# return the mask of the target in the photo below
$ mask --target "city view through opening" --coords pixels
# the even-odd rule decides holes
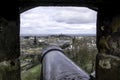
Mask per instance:
[[[40,80],[41,68],[40,58],[43,47],[44,48],[47,46],[52,45],[56,45],[62,48],[64,52],[64,55],[68,57],[71,60],[78,66],[82,69],[89,74],[95,72],[95,58],[97,53],[96,42],[96,18],[97,12],[88,8],[84,7],[70,7],[72,6],[66,7],[55,7],[51,6],[47,7],[41,7],[41,6],[29,10],[20,14],[20,44],[21,54],[20,58],[21,66],[21,79],[24,80]]]

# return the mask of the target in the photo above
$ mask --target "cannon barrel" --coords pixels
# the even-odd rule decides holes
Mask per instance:
[[[42,51],[41,58],[42,68],[41,77],[42,79],[40,80],[89,80],[90,78],[88,74],[83,70],[80,68],[71,60],[62,53],[64,53],[62,49],[60,47],[54,46],[50,46],[46,48]]]

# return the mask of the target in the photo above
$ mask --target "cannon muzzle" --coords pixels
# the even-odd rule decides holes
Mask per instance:
[[[83,70],[77,66],[74,62],[67,57],[65,56],[63,51],[60,47],[54,46],[50,46],[46,48],[42,51],[41,59],[42,67],[42,72],[41,77],[42,79],[40,80],[89,80],[90,78],[88,74]]]

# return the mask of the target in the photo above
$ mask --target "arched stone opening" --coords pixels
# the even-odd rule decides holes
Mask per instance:
[[[67,43],[69,43],[75,48],[69,47],[66,49],[63,50],[67,52],[65,54],[74,61],[78,65],[82,68],[86,70],[86,72],[87,72],[91,73],[94,69],[95,64],[95,56],[97,52],[96,45],[95,46],[96,40],[96,12],[86,7],[65,6],[64,6],[41,6],[34,8],[22,13],[21,14],[21,40],[22,42],[23,41],[25,36],[28,36],[28,39],[25,40],[29,42],[30,37],[33,40],[34,36],[36,37],[37,35],[37,39],[41,41],[43,40],[43,42],[39,42],[44,44],[44,40],[46,41],[45,43],[48,44],[49,40],[51,40],[55,39],[55,41],[52,41],[51,44],[57,42],[59,43],[59,39],[60,40],[64,42],[66,37],[67,38],[69,39],[65,41],[71,41]],[[27,51],[30,49],[33,49],[34,51],[34,48],[30,48],[35,45],[31,45],[28,50],[21,47],[21,50],[24,52],[21,52],[21,55],[24,55],[25,50]],[[43,47],[41,46],[37,46],[35,47],[39,49],[40,52],[40,47],[42,48],[45,46],[43,44]],[[46,19],[47,16],[51,19],[49,21],[48,17],[46,21],[43,19]],[[59,35],[62,38],[63,35],[64,39],[60,39]],[[46,36],[50,38],[45,38],[42,36]],[[47,31],[44,31],[45,28],[47,28]],[[25,26],[23,24],[30,24]],[[29,29],[32,32],[30,33],[29,34]],[[26,32],[27,33],[23,33],[22,31]],[[31,41],[31,44],[32,44],[33,41]],[[39,38],[43,38],[42,40]],[[69,19],[73,18],[72,19],[72,20]],[[46,26],[47,24],[49,26]],[[29,54],[30,53],[26,54],[29,55]],[[26,27],[25,29],[23,28]],[[39,43],[37,44],[38,45],[39,45]],[[52,14],[52,18],[51,16]],[[45,23],[46,25],[44,25]],[[37,31],[36,29],[37,27]],[[58,38],[57,36],[58,34]],[[34,54],[33,52],[32,54]],[[59,15],[56,15],[57,14]],[[29,17],[31,18],[28,18]],[[82,26],[84,27],[81,27]],[[93,28],[95,29],[92,29]],[[85,31],[82,31],[83,30]],[[64,36],[65,35],[67,36]],[[83,48],[80,48],[81,47]],[[86,66],[83,66],[84,65]]]

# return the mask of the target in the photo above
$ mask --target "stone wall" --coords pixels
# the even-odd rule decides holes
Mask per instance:
[[[20,18],[19,20],[18,8],[14,5],[12,4],[11,6],[7,6],[7,8],[3,9],[5,8],[0,6],[0,10],[1,8],[2,10],[0,14],[0,80],[20,80],[20,64],[19,59],[20,53],[19,46],[20,48],[19,43],[19,27],[20,23],[19,25],[20,21],[19,23]]]
[[[97,42],[98,52],[99,52],[96,58],[96,74],[97,80],[120,80],[120,75],[119,77],[120,73],[120,14],[118,10],[117,11],[117,7],[112,7],[108,6],[106,9],[104,5],[104,7],[100,7],[98,12],[97,21],[98,19],[97,24]]]

